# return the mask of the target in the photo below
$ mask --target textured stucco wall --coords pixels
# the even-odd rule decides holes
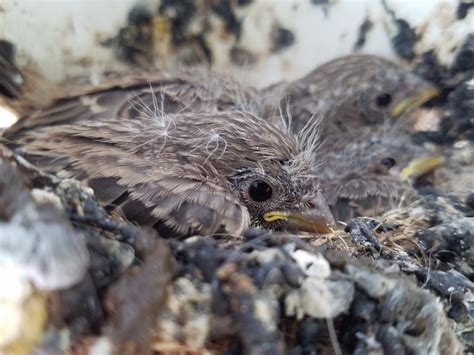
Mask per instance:
[[[239,45],[252,52],[256,60],[253,65],[241,69],[229,64],[229,44],[217,30],[208,35],[208,41],[213,52],[213,64],[216,69],[239,71],[242,76],[259,87],[282,79],[292,79],[301,76],[319,64],[332,58],[352,52],[362,23],[368,16],[373,23],[361,52],[376,54],[396,59],[389,41],[390,19],[383,7],[382,2],[377,0],[340,0],[328,5],[315,5],[315,0],[256,0],[239,10],[242,17],[242,33]],[[114,56],[112,49],[100,47],[98,43],[116,34],[119,28],[126,23],[127,14],[137,0],[103,0],[99,1],[83,0],[46,1],[34,0],[3,0],[0,6],[0,36],[15,43],[18,49],[18,57],[20,62],[31,66],[52,80],[57,81],[80,74],[94,75],[106,69],[113,69],[121,66]],[[386,2],[399,17],[406,19],[419,33],[423,33],[422,40],[416,45],[420,51],[430,47],[439,47],[444,60],[449,60],[449,48],[457,45],[474,26],[474,10],[462,21],[453,21],[459,1],[435,0],[394,0]],[[290,30],[295,38],[294,44],[278,53],[271,52],[268,38],[276,23]],[[159,1],[149,1],[148,6],[155,9]]]

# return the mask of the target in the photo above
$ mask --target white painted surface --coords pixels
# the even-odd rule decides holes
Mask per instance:
[[[99,42],[115,34],[118,29],[126,22],[128,12],[135,0],[122,0],[118,1],[106,0],[2,0],[0,7],[4,8],[0,13],[0,36],[14,43],[18,51],[18,62],[26,64],[44,74],[51,80],[60,81],[69,76],[80,74],[88,75],[92,72],[111,66],[116,63],[111,50],[100,47]],[[87,63],[89,58],[93,59],[91,63]]]
[[[220,32],[216,30],[207,37],[213,50],[215,68],[223,71],[236,70],[242,78],[258,86],[262,86],[284,79],[295,79],[305,74],[319,64],[338,56],[352,53],[360,26],[368,14],[374,24],[362,52],[380,55],[389,58],[396,59],[389,42],[390,19],[384,11],[381,2],[377,0],[341,0],[328,7],[312,5],[311,0],[256,0],[248,6],[240,8],[239,13],[244,15],[242,39],[240,45],[255,54],[258,60],[253,66],[242,69],[230,65],[228,52],[232,42],[222,40]],[[0,12],[0,36],[15,43],[18,49],[20,62],[34,68],[51,80],[60,81],[70,76],[83,75],[99,75],[105,69],[113,69],[123,66],[115,58],[112,50],[99,45],[100,41],[113,36],[126,22],[128,12],[137,0],[2,0]],[[407,19],[424,36],[416,47],[421,51],[434,47],[438,48],[443,60],[448,61],[453,54],[449,50],[459,44],[469,31],[474,30],[474,10],[463,22],[453,21],[458,0],[386,0],[399,17]],[[295,44],[276,55],[269,51],[269,34],[275,22],[294,32],[296,39]],[[160,0],[148,1],[149,8],[156,9]]]

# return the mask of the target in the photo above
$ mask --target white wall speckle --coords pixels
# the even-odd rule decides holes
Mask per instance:
[[[238,9],[238,14],[243,16],[243,30],[239,45],[253,54],[256,58],[255,64],[240,68],[230,65],[229,52],[232,43],[222,40],[222,33],[218,31],[211,32],[207,38],[213,53],[213,65],[217,70],[238,72],[243,79],[261,87],[283,79],[295,79],[312,70],[315,66],[336,57],[352,53],[362,23],[368,16],[373,23],[361,52],[379,55],[397,60],[389,41],[390,18],[384,10],[381,0],[339,0],[328,6],[315,5],[309,0],[256,0],[249,5]],[[0,13],[0,37],[12,41],[18,47],[18,59],[21,64],[27,64],[52,80],[60,81],[71,76],[84,75],[92,76],[99,75],[105,69],[109,70],[122,68],[123,64],[116,59],[112,50],[99,45],[100,41],[115,35],[120,27],[126,24],[128,12],[137,0],[76,0],[60,1],[48,0],[34,1],[3,0]],[[449,49],[456,46],[474,26],[474,14],[473,10],[463,21],[454,21],[454,15],[457,5],[457,0],[387,0],[387,4],[398,16],[407,20],[423,35],[416,47],[420,52],[438,46],[443,61],[448,61],[453,56]],[[292,46],[277,53],[270,53],[269,33],[276,24],[290,30],[295,35],[295,42]],[[160,0],[148,2],[150,8],[157,9]],[[440,45],[439,41],[452,41],[452,45]]]
[[[10,41],[16,45],[18,52],[18,61],[22,64],[27,64],[54,81],[60,81],[67,77],[82,74],[90,74],[90,71],[112,68],[116,63],[111,50],[100,46],[98,42],[116,34],[117,30],[126,22],[128,10],[137,2],[133,0],[108,1],[75,0],[60,1],[50,0],[28,0],[24,1],[4,0],[2,4],[3,11],[0,11],[0,37]]]

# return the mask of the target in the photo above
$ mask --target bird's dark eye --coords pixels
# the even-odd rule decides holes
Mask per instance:
[[[272,197],[272,189],[270,185],[264,181],[260,180],[254,180],[250,185],[248,190],[248,194],[251,199],[257,202],[262,202],[266,201]]]
[[[390,104],[392,100],[392,96],[390,94],[384,93],[385,94],[381,94],[376,97],[376,104],[377,106],[382,108],[386,107]]]
[[[380,164],[384,165],[385,166],[390,169],[391,168],[396,165],[396,160],[390,157],[387,157],[380,160]]]

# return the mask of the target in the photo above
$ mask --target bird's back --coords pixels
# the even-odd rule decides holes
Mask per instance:
[[[40,168],[67,177],[73,177],[83,181],[93,188],[99,200],[115,212],[140,224],[151,225],[163,222],[176,234],[203,233],[212,233],[220,230],[239,234],[249,223],[248,213],[230,188],[228,178],[244,167],[272,170],[271,160],[289,160],[298,153],[299,145],[294,138],[285,134],[252,113],[237,109],[243,101],[234,97],[235,93],[241,94],[240,88],[232,82],[197,82],[158,73],[153,77],[141,74],[111,81],[56,100],[53,105],[23,118],[3,134],[2,142],[10,148],[15,149]]]

